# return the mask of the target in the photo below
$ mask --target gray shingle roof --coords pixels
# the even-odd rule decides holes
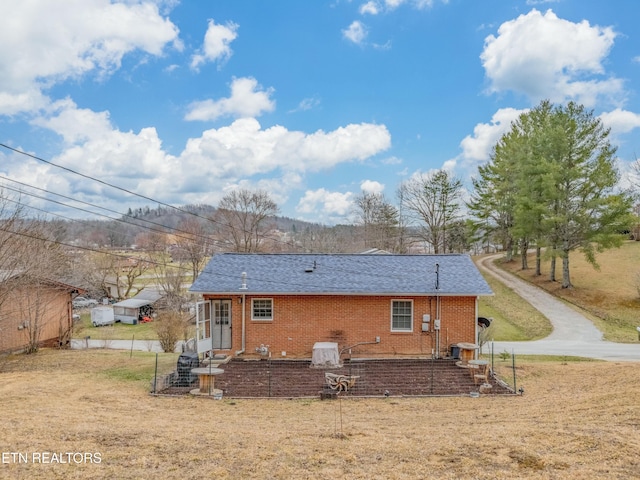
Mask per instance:
[[[447,254],[443,255],[385,255],[341,254],[243,254],[225,253],[214,256],[191,287],[190,292],[217,294],[231,293],[274,294],[356,294],[373,295],[377,294],[416,295],[491,295],[492,291],[468,255]],[[246,272],[246,290],[241,290],[242,272]],[[439,264],[439,288],[436,293],[436,264]]]

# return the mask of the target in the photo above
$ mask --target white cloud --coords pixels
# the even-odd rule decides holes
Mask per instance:
[[[182,161],[189,163],[196,169],[200,169],[202,175],[215,175],[222,178],[249,176],[281,169],[291,172],[307,172],[324,170],[341,163],[365,159],[390,147],[390,136],[386,127],[372,124],[351,124],[329,132],[319,131],[309,134],[298,131],[290,131],[278,125],[263,130],[258,121],[252,118],[245,118],[234,121],[230,126],[204,131],[201,137],[190,139],[181,157]]]
[[[182,48],[178,38],[178,28],[159,14],[157,4],[151,1],[114,3],[97,0],[69,1],[65,2],[8,0],[3,3],[4,11],[12,13],[0,16],[0,114],[15,114],[22,111],[34,111],[47,105],[48,101],[42,90],[69,78],[82,76],[90,72],[96,72],[100,75],[108,75],[120,67],[122,58],[136,49],[155,56],[161,55],[166,45],[172,43],[178,49]]]
[[[526,95],[535,102],[547,98],[554,102],[562,102],[570,99],[592,107],[598,99],[603,98],[615,103],[623,100],[623,81],[614,77],[607,77],[603,64],[613,44],[616,35],[611,27],[592,26],[586,21],[575,23],[559,18],[550,10],[543,14],[534,9],[527,14],[502,24],[499,28],[497,36],[490,35],[486,39],[481,57],[492,92],[512,91]]]
[[[217,119],[224,116],[241,117],[255,117],[260,115],[265,112],[269,112],[275,110],[275,102],[270,98],[274,90],[270,88],[264,91],[255,78],[248,77],[246,78],[236,78],[232,81],[231,88],[231,96],[218,100],[209,100],[194,102],[189,105],[188,111],[185,116],[185,120],[199,120],[204,121]]]
[[[379,182],[370,180],[364,180],[360,186],[361,190],[369,193],[376,194],[382,193],[384,191],[385,185]]]
[[[308,214],[320,212],[323,219],[329,218],[342,217],[348,214],[352,204],[352,199],[353,193],[349,192],[344,193],[327,191],[323,188],[316,190],[308,190],[300,200],[295,210],[301,214]]]
[[[34,125],[49,129],[63,137],[66,143],[65,149],[53,162],[146,196],[178,204],[194,202],[215,204],[224,189],[239,185],[251,185],[277,192],[278,200],[286,199],[291,191],[303,188],[305,174],[329,169],[339,164],[363,160],[390,147],[390,135],[385,126],[365,123],[349,125],[327,132],[321,130],[311,133],[290,131],[280,125],[265,129],[253,118],[240,119],[225,127],[204,131],[200,137],[189,139],[183,151],[176,156],[166,153],[155,128],[144,128],[137,132],[121,132],[111,124],[108,112],[96,112],[79,108],[70,100],[57,102],[49,114],[33,120]],[[109,187],[75,176],[69,176],[55,169],[55,175],[51,175],[52,167],[43,168],[32,160],[4,166],[11,177],[38,184],[44,188],[57,177],[67,186],[54,189],[74,195],[79,199],[100,205],[108,204],[116,198],[125,203],[140,202],[122,192],[109,191]],[[341,206],[346,194],[326,195],[326,208],[334,214],[344,210]]]
[[[366,14],[374,15],[391,12],[405,4],[409,4],[414,8],[420,10],[432,7],[436,0],[370,0],[360,5],[359,12],[362,16]],[[442,0],[442,4],[447,4],[449,0]]]
[[[210,19],[205,37],[203,46],[200,52],[192,57],[191,68],[196,69],[201,65],[207,62],[219,62],[223,63],[229,59],[232,55],[231,42],[237,38],[237,32],[239,25],[228,21],[226,25],[216,24],[214,20]]]
[[[402,159],[399,159],[401,158],[395,156],[391,156],[381,160],[381,163],[387,165],[398,165],[403,163]]]
[[[473,135],[469,135],[464,138],[461,143],[462,151],[462,158],[466,163],[473,162],[483,162],[488,160],[493,148],[497,142],[511,127],[512,122],[516,120],[520,114],[524,113],[527,110],[519,110],[511,108],[504,108],[497,111],[492,117],[491,122],[477,124],[474,128]]]
[[[640,114],[639,114],[618,108],[610,112],[602,113],[599,117],[605,126],[611,128],[612,135],[614,136],[630,132],[634,129],[640,127]]]
[[[302,111],[307,111],[312,109],[321,104],[319,97],[313,97],[305,98],[300,102],[296,108],[289,111],[291,113]]]
[[[298,173],[290,172],[286,172],[281,177],[265,178],[254,181],[251,179],[242,179],[233,183],[228,183],[220,189],[219,193],[213,192],[210,203],[215,205],[222,195],[234,190],[240,189],[253,190],[260,190],[267,191],[274,202],[279,205],[285,204],[289,197],[289,193],[294,190],[298,190],[304,187],[304,177]]]
[[[367,30],[365,24],[357,20],[352,22],[348,28],[343,30],[342,31],[344,38],[358,45],[362,44],[367,36]]]
[[[458,175],[465,178],[475,173],[479,164],[483,164],[489,160],[494,147],[503,134],[510,130],[512,123],[522,114],[528,110],[519,110],[511,108],[504,108],[497,111],[492,117],[490,123],[480,123],[475,126],[472,135],[468,135],[461,141],[460,145],[462,152],[456,157],[448,160],[444,162],[442,168],[452,173],[457,172]]]
[[[384,3],[386,7],[390,9],[394,9],[398,7],[402,4],[405,3],[406,0],[384,0]]]
[[[361,5],[359,9],[359,13],[363,15],[367,14],[376,15],[380,12],[380,6],[377,2],[373,1],[369,1],[364,4]]]
[[[35,118],[30,122],[34,125],[49,129],[61,135],[67,144],[75,144],[102,137],[107,133],[112,131],[108,112],[97,112],[87,109],[78,109],[75,103],[70,98],[53,103],[49,109],[49,116],[40,116]]]

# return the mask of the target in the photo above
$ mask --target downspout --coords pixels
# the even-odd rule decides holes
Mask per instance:
[[[441,302],[440,298],[438,294],[436,294],[436,319],[434,322],[434,327],[436,335],[436,358],[439,359],[440,357],[440,335],[441,325],[440,314],[441,306],[440,302]],[[440,325],[435,324],[439,323]]]
[[[241,350],[236,351],[235,354],[236,356],[240,355],[244,353],[246,348],[246,332],[245,328],[246,322],[246,310],[245,305],[246,297],[243,292],[241,299],[242,303],[242,331]]]
[[[478,301],[479,297],[477,295],[475,298],[475,315],[474,319],[475,343],[479,345],[480,345],[479,332],[480,334],[478,327]],[[476,357],[477,359],[481,353],[480,348],[476,350],[475,349]]]
[[[241,344],[241,350],[236,351],[235,354],[236,356],[240,355],[244,353],[246,348],[246,307],[245,303],[246,299],[246,295],[243,291],[241,299],[242,303],[242,321]],[[247,290],[246,277],[247,276],[246,272],[242,272],[242,282],[240,290]]]
[[[439,265],[437,262],[435,266],[436,281],[435,285],[436,297],[436,317],[434,320],[435,340],[436,348],[436,358],[440,359],[440,332],[441,324],[440,313],[441,315],[440,309],[441,309],[439,292],[440,286],[439,269]]]

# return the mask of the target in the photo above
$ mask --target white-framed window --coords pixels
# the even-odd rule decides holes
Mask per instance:
[[[252,320],[267,321],[273,321],[273,299],[269,298],[253,298],[252,301],[251,316]]]
[[[413,300],[391,300],[391,331],[405,332],[409,332],[413,331]]]

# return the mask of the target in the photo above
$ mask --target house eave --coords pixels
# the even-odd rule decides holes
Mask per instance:
[[[469,297],[492,296],[493,293],[464,292],[343,292],[339,291],[329,292],[299,292],[277,291],[255,291],[247,290],[210,292],[212,291],[202,291],[190,290],[190,292],[209,296],[251,295],[276,296],[392,296],[415,297],[433,297],[437,296],[444,297]]]

